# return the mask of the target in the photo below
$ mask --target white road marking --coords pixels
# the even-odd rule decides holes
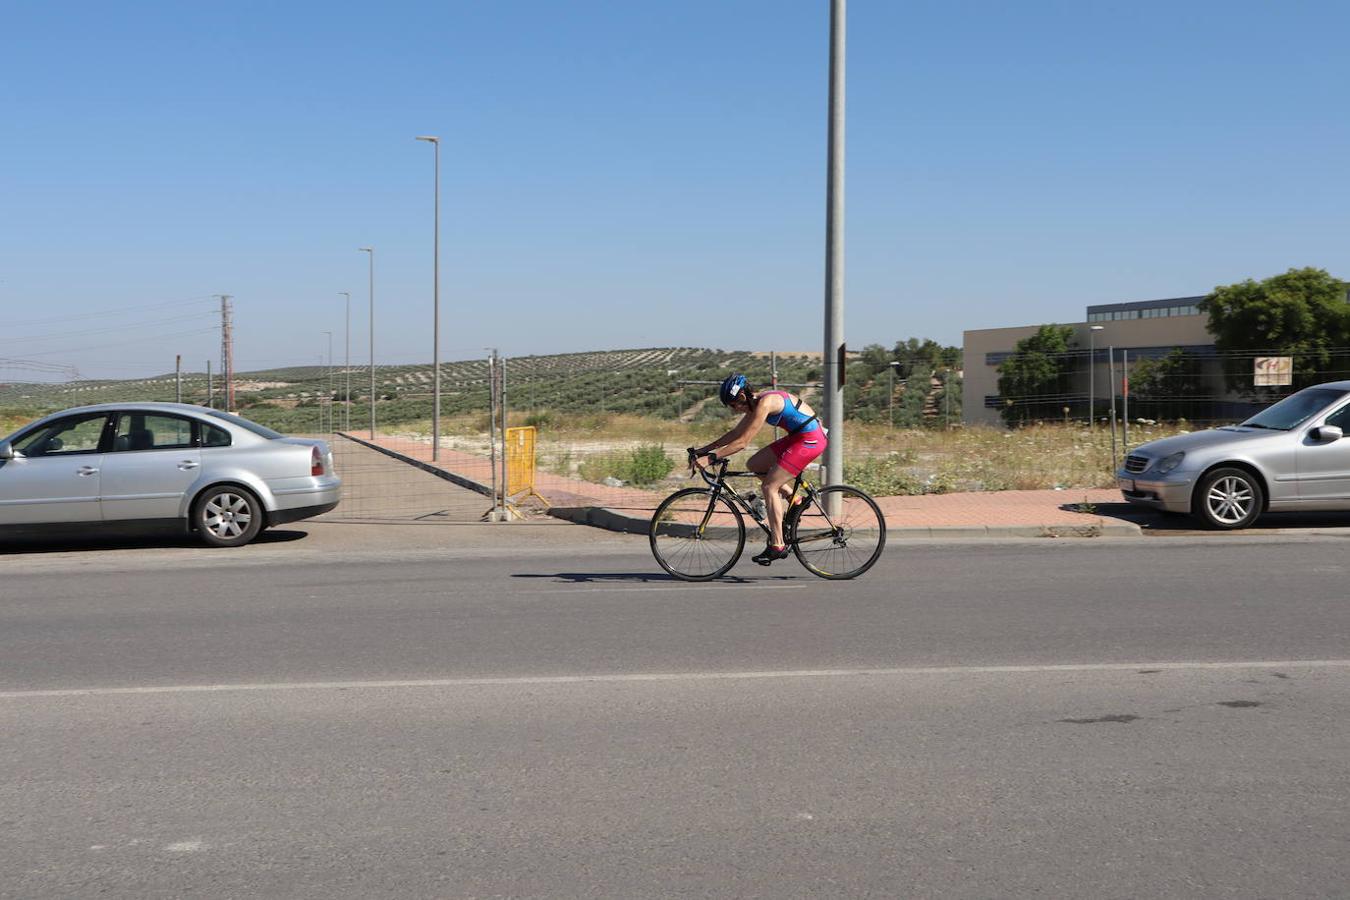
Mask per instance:
[[[722,672],[603,674],[553,676],[475,677],[411,680],[251,683],[55,689],[0,692],[0,700],[57,697],[158,694],[215,693],[241,691],[355,690],[409,688],[555,685],[603,683],[662,682],[809,678],[866,677],[878,678],[941,675],[1018,674],[1127,671],[1141,669],[1185,671],[1267,669],[1350,669],[1350,659],[1270,660],[1203,662],[1198,661],[967,666],[924,666],[908,667]]]
[[[170,852],[198,852],[204,849],[206,845],[201,840],[188,840],[167,845],[164,850]]]

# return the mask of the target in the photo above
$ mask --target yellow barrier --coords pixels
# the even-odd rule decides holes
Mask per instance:
[[[516,498],[522,495],[535,497],[547,504],[546,500],[538,494],[535,483],[536,465],[536,428],[532,426],[507,428],[506,433],[505,446],[507,469],[506,486],[505,491],[507,498]]]

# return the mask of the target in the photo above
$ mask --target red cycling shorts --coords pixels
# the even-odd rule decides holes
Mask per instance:
[[[808,432],[802,432],[785,436],[769,445],[776,457],[778,464],[793,475],[800,475],[807,466],[823,453],[827,445],[827,438],[824,427]]]

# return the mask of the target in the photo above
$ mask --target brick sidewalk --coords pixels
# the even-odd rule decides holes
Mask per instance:
[[[877,498],[890,530],[903,534],[939,536],[1093,534],[1138,534],[1138,526],[1123,518],[1104,514],[1097,508],[1108,505],[1114,510],[1120,509],[1121,494],[1111,489],[1070,489],[959,493]],[[624,487],[616,488],[539,471],[536,475],[537,490],[551,505],[578,511],[567,518],[624,530],[643,530],[642,524],[669,491],[653,492]],[[489,485],[492,475],[487,458],[442,448],[437,466],[465,478]],[[424,463],[432,463],[430,443],[398,436],[380,436],[375,442],[388,449]],[[592,513],[608,510],[611,514],[598,516]]]

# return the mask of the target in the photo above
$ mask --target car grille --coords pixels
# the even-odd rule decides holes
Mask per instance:
[[[1125,466],[1125,471],[1132,473],[1141,473],[1148,467],[1150,460],[1146,457],[1134,455],[1130,455],[1126,457]]]

